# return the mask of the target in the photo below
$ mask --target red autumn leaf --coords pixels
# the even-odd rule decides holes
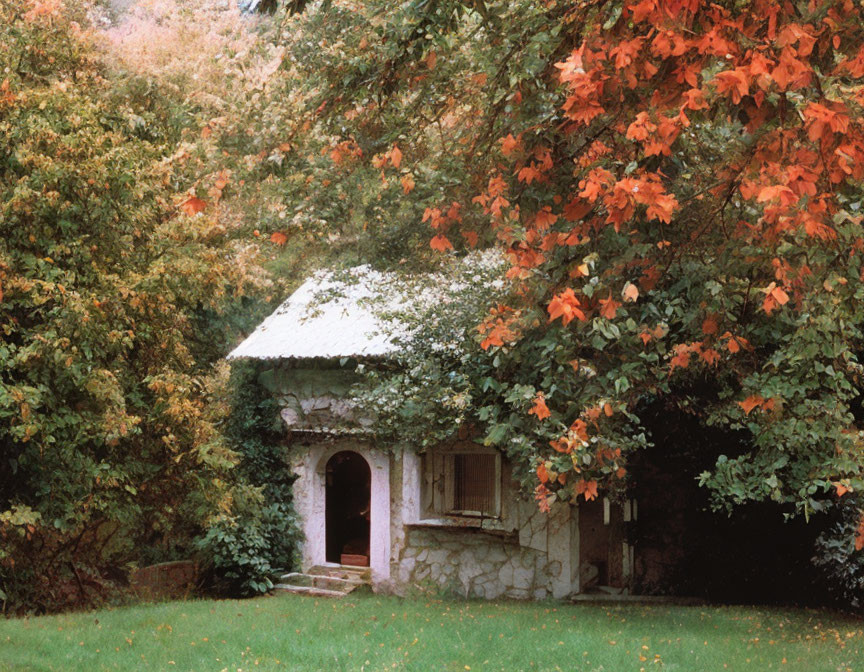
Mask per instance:
[[[402,157],[402,151],[395,144],[388,154],[390,161],[394,168],[398,169],[401,163]]]
[[[745,413],[745,415],[749,415],[752,410],[758,407],[763,405],[765,401],[764,398],[759,395],[753,395],[738,403],[739,406],[741,406]]]
[[[561,316],[562,324],[566,325],[576,317],[581,321],[586,321],[585,313],[580,308],[581,304],[571,288],[569,288],[554,296],[548,305],[547,309],[549,313],[551,322]]]
[[[599,301],[601,307],[600,310],[600,315],[607,319],[614,319],[618,308],[622,305],[613,299],[611,295],[607,298]]]
[[[802,214],[805,232],[809,236],[825,240],[831,240],[837,237],[836,231],[808,213]]]
[[[543,231],[551,227],[557,220],[558,216],[551,212],[551,208],[547,205],[535,215],[534,224],[537,229]]]
[[[710,366],[714,366],[717,364],[721,357],[719,352],[711,348],[707,348],[700,353],[700,357]]]
[[[845,494],[851,489],[841,483],[838,482],[834,484],[836,490],[837,497],[841,497]]]
[[[538,507],[541,512],[548,513],[551,509],[549,501],[550,499],[549,491],[544,484],[540,484],[535,488],[534,495],[535,499],[538,503]]]
[[[576,495],[583,495],[586,501],[591,501],[597,497],[598,493],[598,486],[597,481],[593,480],[587,481],[581,478],[576,484]]]
[[[531,164],[520,169],[517,173],[517,180],[530,184],[534,181],[540,180],[543,176],[541,172],[537,169],[537,165],[533,162]]]
[[[708,105],[705,100],[703,91],[698,88],[692,88],[683,94],[683,96],[686,100],[685,106],[687,109],[694,110],[708,109]]]
[[[207,207],[207,203],[201,199],[196,197],[191,197],[180,204],[180,208],[187,216],[192,216],[201,212]]]
[[[282,246],[286,244],[288,237],[284,232],[277,231],[271,234],[270,241],[278,246]]]
[[[594,206],[591,202],[585,202],[578,198],[574,198],[565,205],[563,213],[565,218],[570,222],[574,222],[582,219],[591,212]]]
[[[477,245],[479,238],[478,234],[473,231],[467,230],[460,233],[466,241],[469,246],[473,248]]]
[[[5,78],[0,85],[0,103],[7,104],[11,105],[17,98],[15,94],[11,92],[10,82],[8,78]]]
[[[790,205],[798,201],[798,197],[792,189],[785,185],[770,185],[762,188],[759,192],[757,198],[757,202],[762,203],[777,201],[783,206]]]
[[[750,81],[750,74],[748,69],[739,67],[733,70],[721,72],[716,75],[713,81],[717,88],[718,93],[727,93],[731,94],[732,102],[736,104],[740,103],[742,97],[747,95],[749,91]]]
[[[846,133],[848,129],[850,120],[844,105],[835,103],[833,108],[818,103],[810,102],[803,112],[803,115],[809,122],[808,137],[814,142],[827,137],[829,140],[832,133]]]
[[[588,427],[586,422],[578,418],[570,427],[570,432],[577,436],[580,440],[588,442]]]
[[[855,547],[856,551],[861,551],[864,547],[864,512],[862,512],[861,518],[859,524],[856,534],[855,543]]]
[[[535,397],[533,407],[529,410],[529,414],[532,414],[536,416],[538,420],[542,420],[551,416],[551,413],[546,404],[544,396],[542,393],[538,393]]]
[[[771,293],[772,297],[776,300],[779,305],[784,305],[788,302],[789,298],[785,291],[781,288],[778,287],[773,289]]]
[[[545,463],[540,463],[536,471],[538,478],[543,485],[548,482],[549,478]]]
[[[625,301],[634,302],[638,299],[639,295],[639,290],[637,286],[632,283],[627,283],[624,287],[622,294],[625,300]]]
[[[436,229],[442,224],[442,214],[440,208],[431,208],[427,207],[424,211],[421,222],[425,222],[429,221],[431,226]]]
[[[453,201],[449,207],[446,214],[447,218],[452,222],[461,222],[462,219],[460,214],[462,206],[459,202]]]
[[[588,265],[583,263],[576,266],[568,272],[569,277],[573,278],[586,277],[590,274],[590,269]]]
[[[568,454],[572,453],[573,448],[570,441],[565,438],[550,441],[550,446],[557,452]]]
[[[445,252],[454,248],[452,244],[447,237],[442,234],[439,234],[432,238],[430,242],[430,247],[434,250],[441,252]]]
[[[762,290],[766,295],[766,296],[763,302],[763,309],[767,313],[769,313],[775,308],[786,304],[789,300],[788,294],[781,288],[776,286],[776,283],[772,282],[768,287]]]
[[[403,188],[403,192],[406,194],[410,193],[415,187],[415,181],[412,175],[409,173],[401,178],[401,184]]]
[[[692,351],[691,347],[686,344],[679,344],[673,349],[674,355],[670,360],[670,374],[677,368],[688,368]]]
[[[500,139],[501,145],[501,151],[504,156],[509,156],[519,148],[521,144],[521,136],[515,137],[511,134],[509,134],[505,137]]]

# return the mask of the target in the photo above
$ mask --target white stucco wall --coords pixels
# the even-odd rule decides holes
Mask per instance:
[[[467,519],[424,519],[422,508],[422,461],[411,449],[388,451],[378,449],[363,441],[343,439],[296,449],[293,468],[299,479],[294,485],[295,503],[305,537],[302,553],[302,570],[326,563],[325,471],[328,460],[336,453],[347,450],[356,452],[368,462],[371,471],[370,564],[374,589],[401,593],[437,587],[471,597],[495,598],[500,596],[525,599],[561,598],[579,591],[579,534],[578,507],[563,503],[555,505],[549,514],[541,512],[533,501],[525,501],[518,497],[517,486],[510,480],[509,469],[504,470],[501,518],[482,521]]]
[[[305,539],[302,548],[302,570],[306,571],[312,567],[326,564],[325,472],[327,463],[334,454],[344,451],[353,451],[363,457],[369,464],[371,475],[370,512],[370,562],[373,584],[386,584],[390,577],[390,549],[391,545],[390,524],[391,511],[390,500],[390,457],[388,453],[374,448],[364,442],[352,440],[340,440],[330,443],[314,444],[296,456],[292,464],[293,471],[299,477],[294,487],[294,501]]]

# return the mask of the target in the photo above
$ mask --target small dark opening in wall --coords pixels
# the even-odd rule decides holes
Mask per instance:
[[[325,492],[326,558],[328,562],[369,566],[371,485],[371,474],[369,466],[365,459],[357,453],[350,451],[342,451],[332,456],[327,464],[325,474],[326,481]]]

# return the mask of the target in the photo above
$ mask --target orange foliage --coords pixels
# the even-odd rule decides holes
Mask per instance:
[[[207,203],[201,199],[193,196],[182,202],[179,206],[182,212],[189,216],[192,216],[201,212],[206,209]]]
[[[753,395],[738,403],[744,411],[745,415],[749,415],[754,409],[759,408],[766,411],[775,409],[775,398],[764,399],[761,395]]]
[[[278,232],[278,231],[271,234],[270,241],[279,246],[284,246],[288,240],[288,236],[283,232]]]
[[[545,398],[542,392],[539,392],[534,399],[534,404],[528,413],[536,416],[538,420],[542,420],[552,416],[546,404]]]
[[[576,317],[581,321],[586,321],[586,315],[580,307],[582,305],[579,299],[571,288],[569,288],[554,296],[548,305],[548,310],[551,322],[560,317],[565,326]]]
[[[590,501],[594,499],[598,496],[598,483],[594,480],[587,481],[581,478],[575,485],[575,492],[577,496],[582,494],[586,501]]]
[[[506,306],[500,305],[491,310],[489,314],[477,328],[480,334],[486,336],[481,343],[481,347],[484,351],[493,346],[503,346],[517,340],[519,334],[516,328],[519,313]]]
[[[599,300],[600,308],[600,315],[607,319],[612,319],[616,316],[617,310],[621,305],[620,303],[616,301],[610,296],[608,298]]]
[[[439,234],[432,238],[430,242],[430,247],[434,250],[441,252],[445,252],[448,250],[452,250],[453,246],[449,239],[443,234]]]
[[[572,10],[579,20],[561,25],[573,47],[550,69],[560,89],[559,118],[553,124],[510,103],[528,89],[500,96],[501,104],[474,150],[494,144],[489,162],[475,173],[471,235],[462,233],[467,245],[478,242],[473,217],[482,212],[489,224],[488,242],[497,239],[528,317],[546,309],[549,323],[587,322],[589,317],[614,320],[626,312],[629,325],[592,323],[622,336],[604,336],[602,353],[593,364],[601,375],[636,357],[655,357],[639,393],[666,385],[665,375],[698,368],[707,377],[728,365],[728,375],[743,381],[764,355],[764,339],[789,327],[791,313],[808,310],[814,292],[831,292],[838,305],[849,299],[847,283],[864,277],[859,265],[840,271],[848,259],[864,254],[864,236],[851,245],[849,234],[864,221],[849,205],[849,196],[864,180],[864,37],[858,5],[848,0],[806,7],[774,0],[758,0],[741,7],[698,0],[626,0],[615,15]],[[583,450],[588,426],[600,433],[625,415],[604,416],[607,406],[586,409],[568,433],[548,444],[558,454]],[[782,401],[764,390],[741,401],[723,396],[724,411],[737,404],[748,418],[763,420]],[[514,342],[512,318],[499,312],[480,325],[484,349]],[[691,282],[685,292],[675,284],[686,265],[714,264],[711,293]],[[582,326],[559,340],[575,355],[595,347]],[[597,472],[580,463],[579,494],[595,497]],[[440,236],[459,223],[434,210],[424,217]],[[530,412],[541,419],[549,412],[541,395]],[[657,305],[666,292],[677,295],[681,307]],[[544,502],[555,485],[545,483],[537,498]],[[615,406],[625,412],[631,400],[619,399]],[[838,497],[848,486],[837,483]]]

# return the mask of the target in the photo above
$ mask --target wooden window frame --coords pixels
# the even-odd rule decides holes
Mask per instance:
[[[479,446],[475,448],[458,447],[460,448],[432,450],[424,454],[422,464],[422,484],[423,488],[422,501],[422,509],[426,516],[440,516],[479,519],[501,519],[502,473],[502,461],[500,452]],[[492,511],[481,511],[459,510],[455,508],[455,458],[459,455],[486,455],[494,458],[494,503]]]

